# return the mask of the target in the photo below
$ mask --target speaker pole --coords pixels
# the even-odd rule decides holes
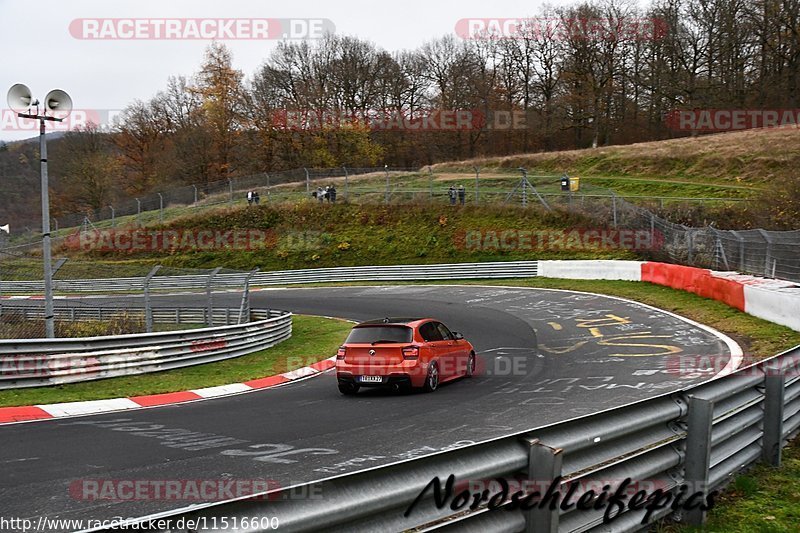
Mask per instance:
[[[54,311],[52,277],[51,240],[50,231],[49,198],[49,187],[47,157],[47,149],[45,135],[45,120],[40,117],[40,161],[42,209],[43,259],[45,302],[45,316],[46,338],[55,338]]]

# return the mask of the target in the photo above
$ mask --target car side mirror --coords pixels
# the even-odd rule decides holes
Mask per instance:
[[[463,340],[464,338],[464,337],[461,333],[457,332],[453,332],[454,338],[457,340]]]

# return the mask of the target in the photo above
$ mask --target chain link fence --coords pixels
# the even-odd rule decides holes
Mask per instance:
[[[55,323],[56,337],[82,337],[153,332],[244,323],[250,321],[251,316],[249,288],[252,277],[257,271],[247,272],[219,268],[211,270],[139,265],[122,263],[112,268],[88,262],[60,260],[54,261]],[[41,296],[14,295],[15,285],[19,290],[43,292],[41,260],[33,256],[0,259],[0,278],[8,294],[0,294],[0,338],[45,338],[44,301]],[[195,291],[205,294],[204,301],[188,303],[162,297],[171,292],[172,280],[192,278]],[[90,280],[102,296],[91,298],[73,298],[61,288],[60,280]],[[104,294],[103,279],[130,278],[130,292]],[[223,298],[218,292],[230,293]]]

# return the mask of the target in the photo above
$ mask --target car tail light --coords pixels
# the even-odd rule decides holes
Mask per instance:
[[[418,359],[419,355],[419,348],[416,346],[411,346],[409,347],[405,347],[402,349],[403,359]]]
[[[345,357],[346,352],[346,348],[344,346],[340,346],[338,349],[337,354],[337,360],[343,360]]]

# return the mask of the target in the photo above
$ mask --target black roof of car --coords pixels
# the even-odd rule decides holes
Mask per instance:
[[[365,321],[360,323],[355,327],[362,326],[385,325],[406,325],[413,322],[419,321],[425,319],[422,317],[412,318],[394,317],[385,317],[387,318],[376,319]]]

